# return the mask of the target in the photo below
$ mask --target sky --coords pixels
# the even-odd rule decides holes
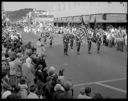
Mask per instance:
[[[3,2],[3,7],[5,11],[13,11],[25,8],[35,8],[41,10],[45,10],[49,12],[52,12],[53,13],[55,17],[62,17],[67,16],[82,15],[92,14],[101,13],[127,13],[127,3],[125,2],[122,4],[119,3],[121,2],[110,2],[112,3],[104,2]]]

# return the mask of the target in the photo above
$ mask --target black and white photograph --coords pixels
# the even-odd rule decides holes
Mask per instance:
[[[21,1],[1,1],[1,28],[2,32],[1,36],[1,74],[0,72],[1,80],[1,99],[69,99],[127,99],[127,54],[128,50],[127,43],[127,2],[95,2],[69,1],[46,1],[29,1],[25,2]]]

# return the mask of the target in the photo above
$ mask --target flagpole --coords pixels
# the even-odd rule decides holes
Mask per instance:
[[[95,41],[96,35],[96,18],[95,16],[94,25],[94,34],[93,35]]]

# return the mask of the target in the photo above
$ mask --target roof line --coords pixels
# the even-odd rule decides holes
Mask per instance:
[[[85,14],[71,16],[61,17],[55,17],[58,18],[62,18],[73,17],[86,16],[96,15],[109,14],[118,14],[123,15],[121,14],[126,15],[128,13],[97,13],[95,14],[91,14],[83,15]]]

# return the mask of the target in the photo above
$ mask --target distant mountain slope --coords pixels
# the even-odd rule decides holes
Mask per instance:
[[[21,19],[21,18],[27,16],[25,15],[34,9],[31,8],[27,8],[18,10],[14,11],[8,11],[6,12],[7,16],[11,21],[15,21]]]

